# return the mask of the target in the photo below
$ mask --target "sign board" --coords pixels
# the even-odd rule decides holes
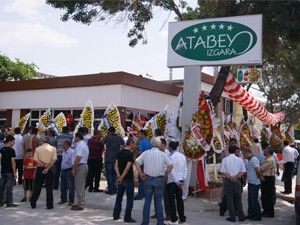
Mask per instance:
[[[217,18],[177,22],[173,22],[169,24],[168,45],[168,67],[181,67],[191,65],[207,66],[211,65],[254,64],[262,64],[262,15],[251,15],[249,16],[244,16]]]
[[[243,69],[238,69],[237,71],[236,78],[239,84],[240,83],[244,84],[251,83],[257,83],[261,81],[262,75],[262,69],[260,68],[245,68]]]

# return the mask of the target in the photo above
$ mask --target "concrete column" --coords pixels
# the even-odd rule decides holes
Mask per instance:
[[[202,68],[199,66],[188,66],[184,67],[184,78],[183,99],[183,109],[182,122],[182,126],[183,134],[188,131],[188,128],[190,124],[192,117],[193,114],[197,111],[198,105],[199,95],[201,88],[201,72]]]

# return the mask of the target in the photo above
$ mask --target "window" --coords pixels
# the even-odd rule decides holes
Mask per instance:
[[[6,120],[6,110],[2,110],[1,112],[0,110],[0,126],[5,126]]]
[[[223,109],[225,114],[229,114],[233,113],[233,102],[231,100],[225,99],[224,100],[224,104]]]

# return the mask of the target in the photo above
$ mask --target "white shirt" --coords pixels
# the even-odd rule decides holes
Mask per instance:
[[[297,149],[292,147],[291,148],[293,149],[294,153],[294,160],[298,160],[297,159],[299,155],[299,153]]]
[[[184,155],[178,151],[174,151],[174,152],[170,154],[170,159],[173,165],[173,168],[170,173],[168,177],[168,182],[166,183],[170,183],[175,182],[177,185],[181,180],[184,181],[188,178],[187,177],[188,171],[186,161],[186,159]]]
[[[283,150],[283,162],[285,163],[290,162],[294,162],[295,157],[293,148],[292,148],[289,146],[285,146]]]
[[[245,164],[242,159],[236,156],[234,155],[236,154],[230,154],[222,160],[219,171],[223,173],[226,173],[230,175],[231,176],[235,176],[241,172],[246,172]]]
[[[80,156],[81,158],[79,164],[83,164],[83,163],[87,164],[88,157],[89,153],[89,150],[87,144],[83,141],[85,140],[82,140],[78,142],[77,141],[74,152],[72,159],[72,164],[74,165],[75,160],[76,156]]]
[[[93,136],[91,134],[87,134],[85,135],[84,136],[84,141],[87,145],[89,139]]]
[[[16,158],[17,159],[23,159],[24,157],[24,152],[22,143],[23,139],[23,138],[21,134],[16,134],[14,135],[15,141],[15,145],[14,143],[13,149],[15,150]]]
[[[164,176],[165,172],[165,166],[173,165],[172,164],[170,160],[165,153],[161,151],[158,148],[154,147],[153,148],[142,153],[136,160],[140,165],[144,165],[144,173],[149,176],[153,177]]]

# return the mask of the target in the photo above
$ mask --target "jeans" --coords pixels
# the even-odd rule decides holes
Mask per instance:
[[[54,171],[53,187],[53,189],[57,190],[59,186],[59,180],[61,172],[61,165],[62,159],[62,155],[58,155],[57,157],[57,161],[55,162]]]
[[[177,213],[178,211],[178,215],[181,222],[185,222],[186,220],[186,218],[184,214],[184,205],[182,197],[182,189],[174,182],[167,184],[167,190],[169,198],[169,204],[171,211],[171,222],[175,222],[178,220]],[[176,209],[177,207],[177,211],[176,213]],[[175,202],[176,199],[176,204]]]
[[[258,194],[260,187],[260,185],[257,185],[248,183],[248,214],[250,218],[255,219],[260,219],[261,217],[261,210],[260,205],[258,199]],[[269,200],[272,201],[272,199]]]
[[[2,178],[0,180],[0,203],[1,205],[5,203],[8,204],[12,204],[13,202],[13,192],[12,194],[14,183],[14,178],[15,180],[13,173],[4,173],[3,175],[2,173]],[[5,195],[5,200],[4,198]]]
[[[105,162],[106,178],[107,179],[108,191],[109,193],[114,194],[117,192],[116,178],[116,174],[114,168],[114,163],[112,162]]]
[[[90,191],[97,190],[99,189],[99,185],[100,181],[102,166],[102,159],[88,159],[88,166],[89,168],[85,186],[88,187]]]
[[[122,204],[123,196],[126,190],[126,192],[127,200],[125,212],[124,221],[127,222],[131,220],[132,219],[131,214],[133,206],[134,198],[134,180],[132,179],[128,180],[123,180],[123,182],[122,183],[118,185],[118,188],[116,200],[114,208],[113,215],[114,218],[118,218],[120,215],[122,207]]]
[[[69,168],[71,169],[61,170],[61,200],[62,202],[66,202],[67,200],[67,193],[69,190],[69,203],[74,203],[75,188],[74,177],[71,173],[71,170],[73,169]]]
[[[23,159],[17,159],[15,160],[16,162],[16,167],[18,174],[18,183],[21,184],[22,184],[23,174]]]
[[[151,203],[153,195],[154,193],[155,205],[155,210],[156,214],[157,222],[158,225],[164,225],[163,210],[162,202],[164,190],[164,178],[162,177],[149,177],[143,182],[144,188],[144,196],[145,200],[143,210],[143,220],[142,225],[147,225],[149,224]]]
[[[33,190],[31,200],[31,207],[34,208],[36,207],[36,203],[40,195],[42,187],[45,181],[46,189],[46,202],[47,208],[53,208],[53,170],[51,169],[48,170],[47,174],[43,174],[42,171],[46,168],[42,167],[37,167],[35,177]]]

